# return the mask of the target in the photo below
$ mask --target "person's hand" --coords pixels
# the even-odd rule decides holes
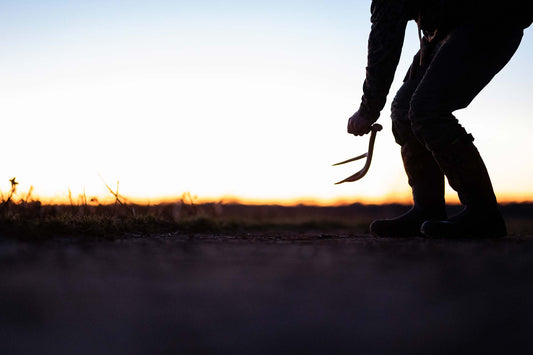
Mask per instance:
[[[375,120],[372,120],[367,117],[358,110],[356,113],[349,118],[348,123],[347,129],[348,133],[360,136],[367,134],[371,129],[371,127]]]

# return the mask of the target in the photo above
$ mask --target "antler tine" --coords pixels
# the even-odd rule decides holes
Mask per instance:
[[[332,166],[336,166],[344,164],[361,159],[367,157],[367,153],[365,153],[356,157],[352,158],[346,160],[332,165]]]

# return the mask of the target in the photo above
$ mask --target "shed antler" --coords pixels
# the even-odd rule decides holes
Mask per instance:
[[[346,182],[351,182],[356,181],[360,179],[365,176],[369,169],[371,163],[376,135],[378,131],[382,130],[382,126],[379,124],[373,124],[371,127],[371,134],[369,142],[368,152],[353,158],[334,164],[332,165],[335,166],[344,164],[361,159],[367,157],[366,162],[364,166],[361,170],[347,178],[343,180],[336,183],[336,184],[340,184]]]

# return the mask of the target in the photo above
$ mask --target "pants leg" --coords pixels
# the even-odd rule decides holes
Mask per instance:
[[[436,54],[412,96],[409,116],[414,134],[430,150],[447,177],[450,184],[458,193],[461,200],[465,205],[476,200],[495,201],[491,183],[482,160],[472,143],[473,139],[458,122],[452,112],[467,106],[474,98],[507,63],[518,48],[523,32],[520,27],[489,28],[476,24],[464,24],[450,34]]]
[[[444,176],[429,150],[414,136],[408,115],[411,98],[419,83],[423,73],[423,69],[420,65],[420,52],[415,58],[407,75],[392,104],[392,120],[393,132],[396,141],[401,147],[401,152],[403,163],[412,191],[414,205],[409,211],[393,219],[377,220],[371,224],[370,231],[375,235],[383,237],[410,237],[420,235],[421,224],[429,220],[441,220],[446,218],[444,195]]]
[[[459,139],[463,139],[467,134],[452,113],[459,109],[465,108],[490,81],[508,62],[519,46],[523,33],[521,28],[489,26],[474,23],[460,26],[447,37],[435,55],[412,96],[409,115],[413,131],[419,140],[432,152]]]
[[[432,61],[412,96],[409,116],[414,134],[431,152],[448,179],[450,186],[456,190],[461,201],[466,207],[463,212],[447,221],[423,223],[421,230],[426,236],[441,237],[459,237],[463,236],[486,237],[500,237],[506,235],[505,223],[499,211],[496,199],[488,173],[481,157],[472,142],[472,138],[459,123],[453,114],[455,110],[467,107],[475,97],[507,63],[518,48],[523,32],[519,27],[494,28],[497,26],[483,26],[474,23],[462,25],[448,36]]]
[[[401,154],[405,171],[408,178],[408,182],[412,189],[413,200],[415,208],[420,210],[424,210],[427,217],[442,218],[445,209],[444,192],[444,175],[437,164],[429,150],[414,136],[408,114],[410,110],[410,104],[412,96],[417,88],[424,73],[428,65],[421,65],[420,58],[420,53],[417,53],[409,70],[402,86],[397,93],[393,101],[392,106],[391,113],[393,132],[396,141],[401,147]],[[428,47],[421,49],[427,51]]]

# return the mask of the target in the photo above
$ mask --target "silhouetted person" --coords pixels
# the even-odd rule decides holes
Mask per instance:
[[[456,110],[467,107],[474,98],[508,62],[519,46],[525,28],[529,27],[533,20],[532,0],[503,0],[498,2],[466,0],[373,0],[371,6],[371,29],[368,45],[368,61],[360,108],[348,121],[348,132],[357,135],[366,134],[383,109],[401,53],[407,21],[416,20],[420,36],[420,51],[416,54],[404,81],[392,103],[392,126],[395,140],[401,147],[401,154],[415,204],[407,213],[394,219],[374,221],[370,227],[372,233],[379,236],[414,236],[422,234],[431,237],[500,237],[506,235],[506,226],[500,212],[487,170],[473,142],[473,138],[459,123],[452,113]],[[444,175],[451,187],[456,190],[464,209],[460,214],[447,219],[444,196]]]

